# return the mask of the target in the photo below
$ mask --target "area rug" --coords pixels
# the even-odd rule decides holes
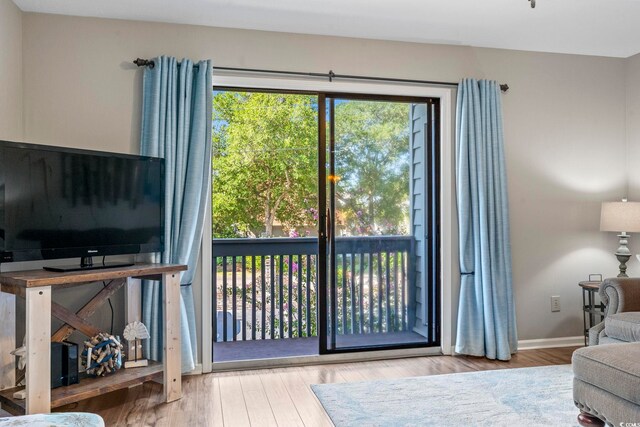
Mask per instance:
[[[578,426],[576,417],[579,412],[574,404],[572,394],[572,371],[570,365],[495,370],[365,382],[312,385],[313,390],[336,427],[361,426],[511,426]]]

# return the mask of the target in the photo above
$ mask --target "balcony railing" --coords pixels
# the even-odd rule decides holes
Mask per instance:
[[[318,315],[317,296],[317,238],[288,238],[244,239],[213,239],[213,305],[217,313],[213,316],[214,342],[291,338],[316,336]],[[393,332],[410,330],[415,322],[415,239],[410,236],[374,236],[370,237],[342,237],[336,239],[336,266],[335,285],[336,319],[332,322],[338,335]]]

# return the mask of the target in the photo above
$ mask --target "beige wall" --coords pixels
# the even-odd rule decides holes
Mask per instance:
[[[504,106],[507,161],[511,213],[514,277],[516,292],[518,324],[521,338],[526,339],[580,335],[582,318],[580,308],[582,301],[576,282],[588,279],[589,273],[601,273],[605,278],[617,274],[617,262],[613,255],[617,244],[616,236],[598,231],[601,200],[615,200],[623,196],[626,170],[620,158],[624,145],[625,86],[620,76],[624,73],[624,62],[590,57],[555,57],[555,61],[542,61],[523,55],[517,64],[508,57],[492,63],[520,77],[520,83],[514,86],[514,97],[506,96]],[[562,309],[561,313],[550,313],[550,295],[561,295]],[[635,244],[631,249],[640,252],[640,244]]]
[[[627,59],[626,78],[626,126],[627,148],[624,154],[624,160],[627,166],[629,173],[629,196],[631,200],[640,200],[640,169],[637,165],[636,159],[640,158],[640,53]],[[640,236],[635,243],[636,248],[640,246]]]
[[[600,200],[621,198],[625,190],[626,168],[621,159],[626,146],[625,110],[627,103],[625,92],[626,60],[620,59],[365,40],[150,23],[31,14],[24,14],[24,99],[25,139],[30,142],[126,152],[138,151],[141,71],[129,63],[136,57],[148,58],[162,54],[198,59],[211,58],[216,65],[313,71],[335,71],[341,73],[451,81],[466,77],[489,78],[508,83],[511,88],[503,98],[511,215],[515,295],[520,339],[534,339],[582,335],[581,295],[577,283],[590,273],[615,274],[617,265],[612,253],[617,245],[615,236],[598,232]],[[562,296],[562,312],[550,313],[550,295]],[[640,253],[640,239],[632,244],[632,251]]]
[[[0,139],[9,140],[21,140],[23,136],[23,125],[22,114],[23,110],[22,93],[22,12],[9,0],[0,0]],[[7,352],[15,348],[14,329],[15,298],[6,294],[1,294],[0,302],[0,389],[13,385],[13,359]]]
[[[23,125],[22,114],[23,110],[22,93],[23,82],[22,63],[22,13],[11,0],[0,0],[0,139],[11,140],[21,140],[23,136]]]

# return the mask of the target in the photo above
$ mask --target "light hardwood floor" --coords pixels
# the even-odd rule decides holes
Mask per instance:
[[[60,408],[65,411],[85,411],[98,413],[104,418],[107,426],[210,426],[222,427],[251,426],[332,426],[330,421],[308,385],[318,383],[349,382],[483,370],[538,366],[570,363],[574,347],[521,351],[508,362],[491,361],[483,358],[467,357],[435,356],[388,360],[234,372],[215,373],[183,378],[183,399],[166,405],[162,401],[161,384],[150,383],[122,391],[112,393]]]

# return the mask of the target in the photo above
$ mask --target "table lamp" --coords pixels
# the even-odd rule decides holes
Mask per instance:
[[[624,200],[620,202],[602,202],[600,229],[601,231],[618,232],[619,242],[619,246],[615,253],[619,263],[619,272],[618,277],[628,277],[626,273],[627,268],[626,264],[631,255],[628,246],[629,236],[628,232],[640,232],[640,202],[628,202]]]

